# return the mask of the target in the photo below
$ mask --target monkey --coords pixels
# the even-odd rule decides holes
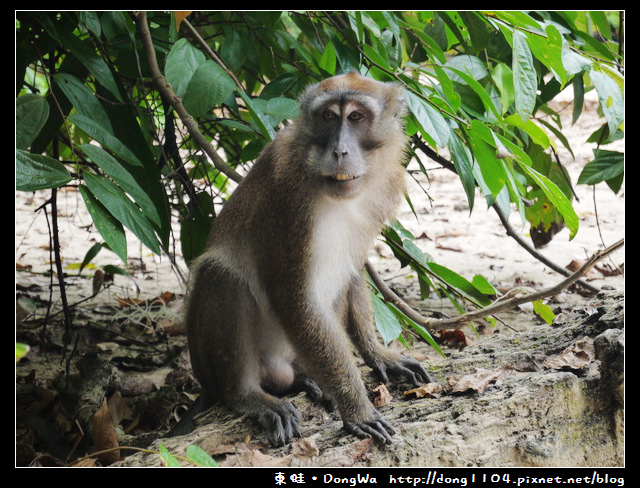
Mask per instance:
[[[417,385],[431,380],[419,361],[385,349],[377,340],[369,293],[363,272],[368,250],[385,224],[393,217],[405,191],[403,159],[406,155],[406,135],[404,129],[405,102],[402,88],[397,83],[377,81],[354,71],[324,80],[305,89],[300,98],[300,115],[267,145],[213,222],[206,249],[192,266],[185,318],[191,364],[207,406],[219,401],[239,414],[257,419],[271,446],[283,446],[301,437],[300,414],[284,394],[304,385],[313,398],[335,406],[347,433],[389,444],[395,431],[371,403],[353,353],[353,346],[382,382],[387,382],[390,374],[405,378]]]

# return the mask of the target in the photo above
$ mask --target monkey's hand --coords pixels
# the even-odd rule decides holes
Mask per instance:
[[[372,438],[375,440],[384,444],[389,444],[393,442],[391,436],[395,435],[395,430],[386,422],[377,415],[375,420],[358,422],[344,420],[343,424],[346,431],[360,438]]]
[[[431,382],[429,375],[421,364],[416,359],[394,354],[393,356],[385,357],[375,361],[372,367],[379,380],[385,383],[389,382],[389,375],[403,377],[407,379],[416,387],[422,384]]]
[[[259,422],[263,428],[269,442],[272,447],[276,447],[283,446],[291,442],[296,438],[302,437],[299,428],[299,421],[300,415],[297,409],[289,402],[284,401],[277,405],[271,406],[262,411],[258,418]]]

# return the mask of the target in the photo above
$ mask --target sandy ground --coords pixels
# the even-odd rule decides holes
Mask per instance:
[[[470,279],[479,273],[501,288],[510,288],[523,281],[537,288],[557,283],[561,278],[522,249],[512,238],[508,237],[493,210],[488,209],[482,198],[477,196],[475,207],[470,215],[464,192],[456,176],[432,162],[429,181],[420,178],[429,198],[415,181],[409,180],[409,191],[418,219],[405,204],[399,214],[399,220],[417,236],[423,236],[417,243],[437,262]],[[617,196],[603,184],[594,188],[575,185],[579,200],[574,205],[580,219],[580,230],[575,238],[569,242],[567,229],[560,232],[542,252],[557,264],[565,266],[575,260],[581,260],[624,237],[624,187]],[[50,196],[49,190],[35,193],[16,192],[15,217],[16,282],[20,287],[41,286],[40,297],[47,298],[49,293],[49,278],[43,275],[50,267],[48,220],[43,211],[38,209]],[[90,247],[101,239],[87,214],[81,197],[77,191],[70,189],[58,193],[60,240],[64,269],[69,275],[67,283],[71,303],[91,295],[91,267],[85,270],[82,277],[77,276],[77,267]],[[117,276],[113,286],[92,300],[113,300],[117,297],[132,296],[151,298],[167,291],[181,293],[185,286],[172,269],[168,258],[155,256],[137,242],[135,238],[129,238],[129,251],[132,280]],[[602,122],[595,111],[596,103],[592,101],[586,104],[589,111],[573,128],[566,119],[567,134],[576,156],[574,160],[562,146],[558,145],[563,163],[575,182],[583,166],[592,156],[593,145],[585,144],[585,140]],[[376,245],[371,254],[384,277],[409,295],[418,293],[415,282],[405,270],[400,270],[385,246]],[[596,286],[624,289],[624,275],[606,277],[593,270],[586,278]],[[103,249],[94,260],[93,265],[120,264],[116,255]],[[518,215],[512,214],[510,220],[514,228],[527,235],[528,228],[524,227]],[[614,254],[608,265],[624,264],[624,249]],[[571,103],[561,101],[566,118],[571,116]],[[53,288],[53,296],[58,297],[57,284]],[[623,150],[623,143],[616,143],[616,149]],[[185,271],[184,263],[178,258],[181,268]]]

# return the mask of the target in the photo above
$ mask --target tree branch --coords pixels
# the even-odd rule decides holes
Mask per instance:
[[[421,326],[434,330],[439,330],[447,328],[460,328],[471,321],[495,314],[522,304],[539,300],[555,295],[575,283],[599,261],[621,248],[624,244],[624,238],[609,247],[596,253],[588,259],[582,267],[562,281],[548,288],[539,291],[527,293],[520,288],[512,289],[492,304],[484,308],[458,316],[444,319],[434,319],[424,317],[410,307],[386,285],[372,268],[370,263],[367,263],[367,270],[371,275],[373,281],[387,300],[395,305],[410,318]]]
[[[137,28],[140,37],[148,60],[148,64],[152,74],[152,79],[156,87],[169,102],[187,128],[191,136],[199,147],[207,154],[217,169],[235,182],[240,182],[242,178],[235,170],[228,165],[199,130],[197,123],[185,108],[180,97],[178,97],[161,72],[157,60],[147,21],[146,11],[138,11],[133,13]]]
[[[518,233],[513,230],[506,217],[502,212],[497,205],[491,206],[501,221],[508,235],[516,241],[521,247],[535,258],[554,271],[565,276],[569,276],[569,271],[553,262],[537,251],[524,240]],[[455,167],[452,162],[439,155],[422,141],[417,138],[413,138],[414,143],[430,158],[438,163],[445,168],[456,173]],[[579,279],[578,283],[585,288],[595,293],[599,291],[597,288]]]

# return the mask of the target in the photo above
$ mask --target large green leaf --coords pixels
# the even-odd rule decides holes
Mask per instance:
[[[122,225],[97,199],[89,190],[85,185],[80,185],[79,190],[82,196],[88,211],[96,228],[110,249],[125,263],[127,262],[127,249],[126,236]]]
[[[422,130],[423,136],[429,140],[432,140],[437,146],[442,148],[446,147],[451,134],[451,130],[449,125],[441,114],[426,101],[410,92],[407,92],[406,95],[408,108],[414,116]]]
[[[590,73],[591,80],[597,91],[601,109],[607,120],[609,130],[611,140],[623,126],[624,118],[624,99],[622,91],[612,76],[606,73],[602,70],[592,69]]]
[[[141,167],[144,166],[137,156],[123,143],[99,122],[85,115],[79,114],[72,114],[69,118],[76,126],[103,146],[109,149],[129,164]]]
[[[497,136],[513,157],[509,158],[516,162],[521,171],[530,178],[543,192],[550,202],[562,216],[565,223],[570,232],[570,239],[574,238],[579,228],[579,219],[573,207],[569,198],[554,182],[533,168],[529,157],[522,149],[501,136]]]
[[[27,149],[35,139],[44,125],[49,115],[49,107],[45,99],[35,94],[26,94],[16,99],[16,149]]]
[[[194,117],[199,117],[210,111],[214,106],[220,104],[228,99],[233,93],[235,87],[234,83],[224,70],[213,61],[207,59],[197,67],[190,80],[183,98],[184,105],[188,112]]]
[[[377,329],[378,329],[385,344],[387,344],[398,338],[402,331],[402,327],[398,319],[378,296],[372,293],[371,297],[371,301]]]
[[[75,108],[78,113],[91,119],[100,121],[100,125],[104,127],[109,133],[113,132],[108,116],[105,110],[94,92],[90,90],[87,86],[74,76],[68,73],[63,73],[55,74],[54,79],[57,84],[69,101]]]
[[[157,254],[160,254],[160,246],[151,223],[144,215],[139,208],[127,196],[123,190],[110,180],[105,177],[96,176],[90,173],[84,173],[83,176],[87,187],[100,203],[120,222],[131,231],[148,248]]]
[[[595,158],[585,165],[578,179],[578,184],[583,184],[594,185],[601,182],[606,182],[616,194],[619,191],[624,174],[624,168],[625,160],[624,153],[598,149],[594,149]]]
[[[512,67],[515,91],[515,99],[516,111],[524,120],[532,115],[535,107],[538,85],[537,73],[533,61],[532,55],[524,34],[517,30],[513,31],[513,56]]]
[[[91,144],[85,144],[80,147],[91,160],[95,163],[120,186],[129,194],[140,207],[145,216],[156,225],[161,226],[161,219],[158,210],[149,196],[140,186],[133,176],[128,172],[124,166],[108,153],[101,148]]]
[[[34,191],[42,189],[56,188],[64,185],[73,179],[61,162],[46,156],[33,154],[21,149],[16,149],[16,189],[22,191]]]
[[[167,81],[178,96],[183,97],[193,76],[200,64],[204,62],[206,58],[202,52],[190,44],[187,39],[182,38],[173,45],[167,56],[165,67],[165,76]]]

